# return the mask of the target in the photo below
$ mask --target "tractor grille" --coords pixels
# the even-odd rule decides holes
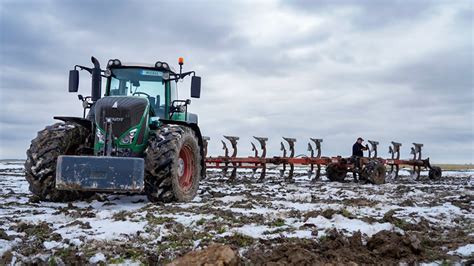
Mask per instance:
[[[97,101],[95,105],[95,118],[96,122],[101,128],[105,130],[106,126],[105,127],[106,118],[112,118],[112,123],[113,136],[119,138],[124,133],[132,127],[138,125],[149,102],[145,98],[125,97],[106,97]],[[139,134],[142,132],[136,132]],[[141,131],[143,131],[142,127]]]

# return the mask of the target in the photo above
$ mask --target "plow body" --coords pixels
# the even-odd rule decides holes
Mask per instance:
[[[104,191],[125,192],[141,192],[144,188],[144,159],[140,158],[125,157],[89,156],[59,156],[57,163],[56,174],[56,188],[60,190]]]

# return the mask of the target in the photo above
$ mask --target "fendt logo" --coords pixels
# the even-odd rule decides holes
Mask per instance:
[[[113,122],[121,122],[125,119],[121,117],[106,117],[105,120],[107,121],[109,120]]]
[[[112,105],[112,109],[113,108],[117,109],[118,107],[118,102],[117,101]]]

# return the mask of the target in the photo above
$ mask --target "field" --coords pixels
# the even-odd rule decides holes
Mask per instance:
[[[445,170],[474,170],[474,165],[472,164],[437,164],[437,166],[438,166]]]
[[[117,263],[122,264],[164,264],[192,250],[199,250],[213,243],[224,243],[238,252],[242,264],[265,264],[276,263],[300,265],[308,264],[337,263],[376,264],[402,262],[447,263],[472,263],[474,258],[473,202],[474,170],[448,170],[441,181],[415,181],[405,169],[400,178],[379,186],[355,183],[350,180],[344,183],[332,183],[324,179],[312,183],[300,169],[294,183],[284,183],[275,171],[261,184],[247,172],[241,172],[235,182],[231,183],[218,172],[210,171],[201,186],[198,196],[192,202],[155,205],[148,202],[145,196],[133,195],[97,194],[89,200],[64,203],[40,202],[30,194],[25,180],[21,161],[2,161],[0,165],[0,264],[73,264]]]

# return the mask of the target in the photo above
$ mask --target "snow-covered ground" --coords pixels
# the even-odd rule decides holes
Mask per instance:
[[[233,184],[218,171],[209,171],[206,179],[202,181],[199,194],[191,203],[151,204],[143,195],[98,194],[88,201],[78,201],[67,203],[39,202],[32,200],[23,172],[23,161],[1,161],[0,166],[0,264],[23,262],[81,262],[94,264],[99,262],[118,263],[162,263],[182,254],[187,251],[204,247],[214,242],[230,244],[238,247],[242,256],[256,245],[269,242],[279,243],[283,239],[319,240],[329,237],[332,228],[347,236],[360,232],[364,243],[378,233],[388,231],[404,236],[416,233],[432,256],[424,255],[420,258],[429,262],[440,260],[465,261],[474,257],[473,207],[474,195],[474,171],[452,171],[443,173],[444,177],[441,181],[413,180],[408,171],[402,171],[401,178],[382,185],[359,184],[351,182],[333,183],[324,179],[312,183],[302,170],[293,183],[284,182],[275,171],[261,184],[247,172],[242,172]]]

